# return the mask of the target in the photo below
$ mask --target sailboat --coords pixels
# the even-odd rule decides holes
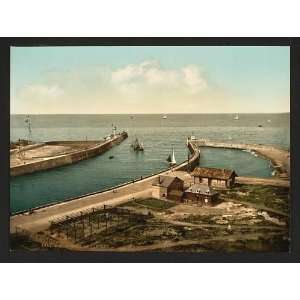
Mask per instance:
[[[167,160],[171,166],[174,165],[176,165],[176,161],[175,156],[174,147],[172,147],[172,154],[169,155],[167,159]]]
[[[237,113],[234,118],[234,120],[239,120],[239,117]]]
[[[136,140],[131,144],[131,148],[132,147],[134,151],[144,151],[144,148],[143,143],[138,140],[138,138],[134,139]]]

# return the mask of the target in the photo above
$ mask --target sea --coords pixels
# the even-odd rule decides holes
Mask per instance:
[[[239,114],[239,120],[234,120],[235,114],[167,114],[165,119],[159,114],[145,114],[129,115],[125,114],[103,115],[31,115],[32,139],[36,142],[56,140],[92,140],[101,139],[112,132],[113,125],[117,127],[117,131],[128,131],[128,138],[102,155],[71,165],[17,177],[12,177],[10,181],[10,208],[13,213],[64,200],[85,194],[106,189],[138,178],[156,173],[167,168],[168,164],[166,160],[174,147],[177,164],[187,159],[188,153],[186,145],[186,139],[193,134],[196,138],[235,143],[250,143],[274,145],[284,149],[290,149],[290,114],[285,112],[280,114]],[[249,153],[237,150],[206,148],[201,148],[200,166],[226,168],[233,169],[241,176],[271,177],[272,170],[268,160],[254,156]],[[29,134],[25,122],[26,115],[11,115],[10,122],[10,137],[11,141],[28,138]],[[136,137],[144,144],[145,152],[134,152],[130,146]],[[114,156],[113,160],[108,158]]]

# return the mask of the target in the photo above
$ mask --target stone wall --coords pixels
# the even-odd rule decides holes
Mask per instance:
[[[75,151],[71,153],[41,161],[25,164],[20,166],[12,167],[10,170],[10,176],[18,176],[44,170],[52,169],[57,167],[71,164],[93,157],[101,154],[113,147],[115,145],[120,143],[129,136],[124,132],[112,140],[106,142],[102,144],[97,145],[94,147],[84,150]],[[53,142],[56,144],[59,142]]]

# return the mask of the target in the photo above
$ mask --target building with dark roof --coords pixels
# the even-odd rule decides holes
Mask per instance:
[[[196,167],[192,173],[191,174],[194,178],[194,183],[197,183],[202,184],[206,184],[209,186],[213,186],[223,188],[230,188],[234,185],[235,181],[235,178],[237,175],[234,170],[212,168]]]
[[[212,189],[210,186],[202,184],[194,184],[184,192],[184,197],[183,195],[184,202],[189,202],[196,203],[202,205],[211,206],[215,204],[218,201],[219,193]]]
[[[152,194],[153,198],[162,199],[168,199],[172,200],[181,201],[182,199],[184,188],[184,181],[178,177],[175,177],[162,175],[155,178],[155,179],[152,185]]]

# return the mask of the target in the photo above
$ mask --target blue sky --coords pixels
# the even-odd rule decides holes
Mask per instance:
[[[290,112],[290,66],[289,47],[210,47],[206,46],[198,47],[120,47],[11,47],[11,113],[178,113],[182,112],[186,113],[273,112]]]

